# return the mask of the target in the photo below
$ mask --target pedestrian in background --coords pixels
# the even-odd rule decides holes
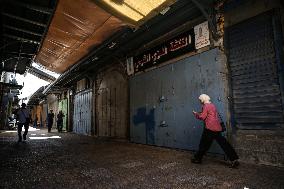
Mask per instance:
[[[22,130],[23,125],[25,130],[23,136],[23,140],[26,140],[26,137],[28,132],[30,119],[30,115],[28,110],[26,108],[26,104],[24,103],[22,103],[21,107],[17,112],[18,127],[17,131],[18,129],[18,142],[21,142],[22,140],[22,136],[21,134]]]
[[[199,97],[200,102],[202,105],[202,112],[198,113],[194,111],[193,112],[194,116],[198,119],[203,120],[205,123],[205,127],[200,141],[199,148],[197,152],[192,159],[192,163],[198,163],[200,164],[204,155],[209,149],[214,139],[215,140],[216,140],[226,154],[230,160],[231,162],[230,167],[233,168],[237,167],[239,164],[238,160],[238,156],[232,146],[229,144],[224,136],[222,136],[222,128],[220,123],[219,116],[218,112],[214,104],[210,102],[210,98],[209,96],[205,94],[201,94]]]
[[[53,126],[54,115],[53,111],[51,108],[50,113],[49,112],[47,116],[48,128],[48,132],[51,132],[52,124]]]
[[[37,127],[37,123],[38,121],[37,114],[35,117],[33,126],[36,127]]]
[[[65,116],[62,111],[63,110],[60,110],[57,116],[57,126],[58,132],[62,132],[63,124],[63,117]]]

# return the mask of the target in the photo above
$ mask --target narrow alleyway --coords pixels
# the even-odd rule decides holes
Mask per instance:
[[[190,162],[191,152],[149,146],[130,143],[122,141],[117,141],[97,139],[93,137],[83,136],[67,133],[58,133],[54,131],[48,134],[46,129],[36,130],[34,129],[29,132],[27,141],[22,143],[17,143],[16,132],[10,131],[9,132],[1,131],[0,136],[1,141],[0,146],[1,161],[0,188],[101,188],[185,188],[234,188],[242,189],[246,187],[251,189],[268,188],[275,188],[279,189],[284,188],[284,168],[280,168],[265,166],[259,166],[242,163],[238,169],[231,169],[219,158],[215,158],[207,157],[202,165],[195,165]]]

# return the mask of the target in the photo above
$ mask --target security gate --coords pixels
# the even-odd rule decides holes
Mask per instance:
[[[89,135],[91,135],[91,125],[92,105],[92,90],[86,90],[76,94],[74,98],[74,107],[73,126],[73,132],[80,134]]]
[[[224,55],[218,49],[214,49],[179,61],[173,64],[162,67],[130,78],[130,133],[132,142],[162,146],[194,150],[198,149],[199,142],[203,128],[203,123],[194,117],[191,110],[201,111],[201,106],[198,99],[199,95],[206,92],[211,98],[213,102],[217,107],[224,120],[226,120],[226,113],[228,109],[227,104],[227,85]],[[211,152],[223,153],[217,145],[211,147]]]
[[[227,29],[227,44],[229,59],[229,63],[231,75],[231,83],[233,102],[232,119],[237,127],[253,129],[266,127],[271,128],[279,126],[283,123],[283,111],[279,78],[275,49],[273,25],[273,12],[267,12],[267,13],[257,16],[231,27]]]

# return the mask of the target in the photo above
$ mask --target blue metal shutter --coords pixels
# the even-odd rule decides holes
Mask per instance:
[[[232,108],[233,112],[232,117],[237,127],[242,128],[250,128],[254,129],[261,128],[275,128],[282,124],[283,124],[283,111],[278,71],[276,60],[273,27],[272,23],[273,15],[272,11],[257,16],[233,26],[229,27],[226,31],[229,63],[231,78],[231,88],[233,105]]]
[[[91,123],[92,115],[92,90],[88,89],[80,92],[75,95],[74,100],[74,104],[73,127],[73,132],[78,133],[76,134],[91,135],[91,131],[92,127]]]

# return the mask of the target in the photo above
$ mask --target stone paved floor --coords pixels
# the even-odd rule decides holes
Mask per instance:
[[[221,189],[225,188],[240,189],[246,188],[255,189],[269,189],[273,188],[278,189],[284,188],[284,168],[271,167],[267,166],[253,165],[242,163],[238,169],[232,169],[228,168],[228,164],[220,158],[206,157],[202,165],[191,164],[190,159],[192,155],[190,152],[130,143],[121,141],[107,140],[97,139],[93,137],[76,135],[71,133],[47,133],[47,129],[39,130],[33,130],[29,131],[27,143],[17,143],[16,132],[10,132],[0,131],[0,171],[0,188],[57,188],[100,188],[104,189],[111,188],[143,188],[147,189],[156,188],[213,188]]]

